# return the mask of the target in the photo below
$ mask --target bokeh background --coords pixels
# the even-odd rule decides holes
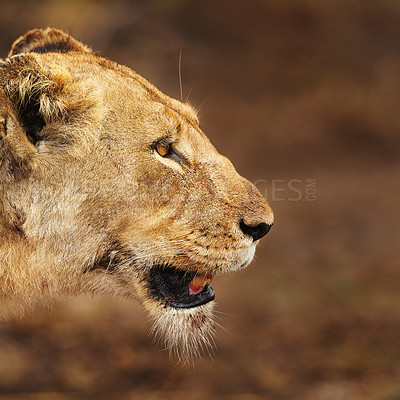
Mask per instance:
[[[0,322],[0,399],[65,400],[84,398],[134,400],[138,399],[321,400],[400,400],[400,210],[400,114],[400,2],[396,0],[138,0],[0,1],[0,56],[5,58],[12,42],[30,28],[53,26],[66,30],[102,55],[132,67],[169,95],[180,98],[178,59],[182,50],[183,98],[199,109],[202,126],[219,151],[230,158],[240,172],[256,184],[270,202],[276,214],[276,225],[259,247],[255,262],[245,271],[217,278],[214,285],[220,325],[217,353],[198,361],[193,369],[174,365],[149,335],[151,325],[139,304],[105,298],[80,298],[67,300],[49,310],[38,308],[23,319]]]

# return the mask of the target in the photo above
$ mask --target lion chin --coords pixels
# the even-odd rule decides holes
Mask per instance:
[[[257,244],[269,231],[273,223],[273,214],[267,202],[254,185],[239,175],[229,160],[217,152],[200,128],[198,117],[192,106],[169,97],[131,69],[94,54],[91,49],[60,30],[48,28],[30,31],[15,41],[7,58],[0,61],[0,318],[21,313],[38,303],[47,304],[65,296],[83,293],[104,294],[138,299],[154,320],[153,334],[180,360],[186,362],[213,348],[215,328],[214,311],[215,293],[211,285],[215,276],[244,268],[252,261]]]
[[[163,343],[165,349],[169,350],[171,357],[178,360],[184,364],[188,364],[205,352],[211,354],[215,346],[214,340],[215,332],[215,324],[213,311],[214,307],[214,302],[210,302],[195,308],[185,309],[170,308],[166,309],[161,314],[159,310],[150,311],[150,315],[156,315],[154,324],[152,330],[156,339]]]

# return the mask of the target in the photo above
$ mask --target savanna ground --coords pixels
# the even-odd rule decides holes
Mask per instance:
[[[68,400],[81,398],[135,400],[183,399],[276,400],[400,400],[400,213],[399,209],[400,145],[400,2],[393,0],[372,1],[342,0],[246,0],[187,1],[183,0],[113,1],[0,1],[0,55],[5,57],[13,40],[30,28],[52,26],[65,29],[101,54],[134,68],[165,92],[179,98],[178,67],[179,51],[183,52],[183,97],[199,108],[203,128],[220,152],[230,157],[240,172],[256,183],[269,200],[276,214],[276,224],[267,239],[261,242],[255,262],[247,270],[214,280],[220,321],[218,348],[212,360],[207,356],[190,369],[173,365],[148,334],[151,325],[138,304],[108,299],[71,299],[49,310],[38,309],[23,320],[0,322],[0,399]]]

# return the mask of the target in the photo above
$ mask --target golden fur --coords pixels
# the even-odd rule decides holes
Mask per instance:
[[[0,60],[0,303],[2,316],[20,312],[38,302],[48,302],[67,294],[90,292],[138,298],[154,319],[158,334],[183,357],[189,357],[212,340],[213,323],[212,316],[213,301],[188,309],[175,308],[155,297],[149,288],[149,272],[157,266],[166,266],[198,275],[214,275],[242,268],[251,263],[257,242],[239,226],[272,225],[273,216],[268,204],[253,185],[237,174],[231,163],[217,152],[200,129],[196,114],[190,106],[168,97],[132,70],[93,54],[90,49],[61,31],[49,28],[30,32],[16,41],[7,59]],[[157,142],[174,150],[166,157],[157,153]]]

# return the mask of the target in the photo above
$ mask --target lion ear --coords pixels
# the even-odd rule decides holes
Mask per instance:
[[[52,28],[47,28],[45,29],[37,29],[29,31],[14,42],[8,56],[11,57],[20,54],[32,52],[40,53],[55,52],[61,53],[78,52],[90,53],[92,52],[90,48],[76,40],[66,33],[60,30]]]
[[[36,152],[36,148],[29,138],[29,136],[24,128],[23,122],[19,120],[18,112],[15,111],[15,107],[11,103],[2,89],[0,89],[0,182],[5,181],[7,177],[14,176],[21,176],[30,170],[30,164],[31,156]]]
[[[51,73],[40,65],[33,54],[18,55],[6,60],[0,60],[0,144],[1,148],[0,155],[0,163],[4,165],[4,161],[9,165],[13,165],[12,171],[16,171],[20,167],[28,165],[32,155],[37,152],[38,145],[45,139],[45,127],[52,122],[64,119],[69,110],[65,98],[65,88],[71,79],[68,73],[62,70],[52,70]]]
[[[48,144],[64,143],[74,138],[64,126],[83,125],[89,121],[94,124],[101,120],[105,111],[93,85],[89,78],[87,82],[74,79],[68,67],[61,65],[57,61],[59,57],[49,57],[37,53],[50,52],[90,52],[88,48],[59,30],[49,29],[31,31],[15,42],[8,58],[0,61],[0,168],[6,164],[13,166],[7,170],[14,171],[30,168],[35,155],[45,148],[49,149]],[[89,134],[84,136],[84,140],[91,138]],[[0,184],[2,179],[0,174]]]

